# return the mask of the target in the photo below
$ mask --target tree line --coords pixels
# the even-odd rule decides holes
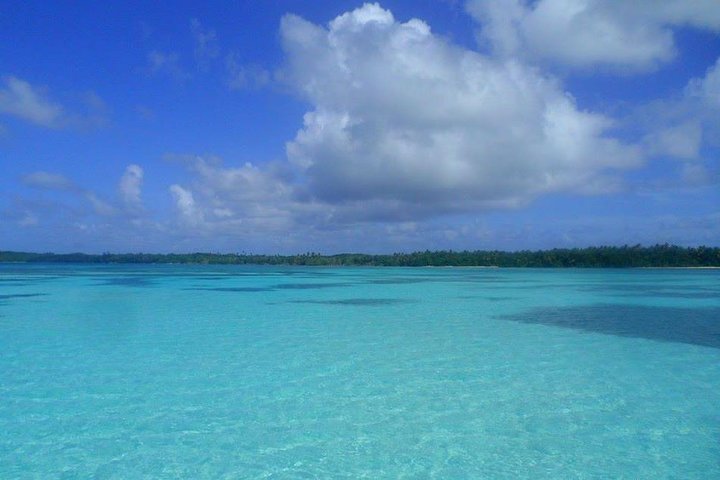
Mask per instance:
[[[207,253],[165,254],[132,253],[118,254],[111,253],[95,254],[73,253],[65,254],[0,251],[0,262],[47,263],[59,263],[130,264],[135,263],[158,264],[298,265],[313,266],[470,266],[550,268],[693,267],[720,267],[720,247],[684,247],[665,244],[650,246],[607,246],[565,249],[509,251],[454,251],[448,250],[374,255],[354,253],[327,255],[311,252],[295,255],[272,255],[237,253]]]

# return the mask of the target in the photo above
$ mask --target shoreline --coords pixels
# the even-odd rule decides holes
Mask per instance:
[[[223,265],[320,266],[328,267],[337,266],[459,268],[613,268],[720,269],[720,247],[682,247],[664,244],[649,246],[601,246],[595,247],[513,251],[491,250],[447,250],[403,252],[384,254],[350,253],[326,254],[311,252],[296,254],[211,253],[205,252],[179,253],[104,253],[100,254],[74,253],[41,253],[10,251],[0,251],[0,263],[89,264],[150,264]]]
[[[642,270],[720,270],[720,266],[511,266],[489,265],[384,265],[362,264],[303,264],[281,263],[248,263],[194,262],[83,262],[49,261],[0,261],[0,265],[82,265],[89,266],[112,265],[116,266],[120,265],[127,266],[135,265],[146,266],[160,266],[164,265],[178,266],[182,265],[191,266],[257,266],[280,267],[347,268],[424,268],[447,269],[514,269],[518,270],[525,269],[568,270],[574,269],[579,270],[596,270],[600,269],[619,270],[637,269]]]

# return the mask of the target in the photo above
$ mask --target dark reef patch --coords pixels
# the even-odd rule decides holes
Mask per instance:
[[[287,303],[306,304],[329,305],[358,306],[383,306],[403,304],[417,303],[417,300],[392,298],[391,298],[353,298],[349,299],[323,300],[292,300]]]
[[[236,293],[248,293],[267,292],[275,290],[269,287],[219,287],[215,288],[209,287],[196,287],[192,288],[185,288],[182,290],[189,291],[210,291]]]
[[[624,297],[645,297],[668,298],[699,299],[715,299],[720,298],[720,292],[704,291],[655,291],[649,290],[642,293],[627,292],[614,294],[615,296]]]
[[[37,284],[43,282],[55,280],[62,277],[42,277],[25,276],[21,277],[0,277],[0,285],[4,287],[5,286],[28,286],[33,284]]]
[[[34,297],[45,296],[48,294],[44,293],[30,293],[28,294],[0,294],[0,301],[17,298],[27,298]]]
[[[345,287],[353,285],[350,283],[286,283],[282,284],[278,284],[272,287],[276,289],[287,290],[307,290],[329,288]]]
[[[122,276],[106,278],[94,278],[98,281],[97,285],[108,286],[121,286],[143,288],[153,286],[155,283],[153,278],[148,278],[148,276],[136,276]]]
[[[16,299],[31,298],[41,297],[49,294],[43,293],[28,293],[26,294],[0,294],[0,307],[8,305],[9,302]]]
[[[451,280],[458,282],[479,283],[484,283],[488,282],[493,283],[526,283],[530,282],[528,279],[515,279],[510,277],[491,275],[470,275],[466,276],[461,276]],[[530,283],[535,283],[533,281]]]
[[[469,295],[459,295],[454,298],[465,300],[483,300],[487,301],[494,302],[508,301],[517,299],[517,297],[505,296],[491,296]]]
[[[381,285],[410,284],[414,284],[442,281],[439,279],[425,278],[399,277],[391,278],[373,279],[364,283],[371,284]]]
[[[189,275],[184,277],[194,280],[210,281],[221,280],[226,280],[233,277],[226,275]]]
[[[663,307],[620,304],[597,304],[595,305],[553,308],[549,307],[536,308],[523,313],[499,316],[496,318],[530,324],[540,324],[577,330],[625,337],[642,338],[659,341],[682,343],[720,348],[720,307],[683,308],[679,307]]]
[[[703,298],[720,297],[720,288],[690,285],[674,285],[665,287],[656,285],[623,283],[623,284],[584,285],[578,289],[582,291],[605,293],[614,295],[629,296],[666,296],[676,298]]]
[[[185,288],[182,290],[191,291],[209,291],[224,292],[247,293],[270,292],[280,290],[310,290],[328,288],[344,287],[351,286],[351,283],[286,283],[280,284],[259,287],[206,287],[200,286]]]

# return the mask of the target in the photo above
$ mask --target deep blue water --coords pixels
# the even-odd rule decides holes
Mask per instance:
[[[0,265],[0,479],[9,478],[499,478],[558,479],[562,478],[695,479],[720,478],[720,270],[568,270],[237,267],[205,266],[10,265]]]

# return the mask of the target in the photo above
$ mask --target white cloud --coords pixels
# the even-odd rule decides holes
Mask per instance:
[[[693,120],[689,120],[679,124],[663,127],[649,134],[644,138],[647,151],[650,155],[657,154],[662,154],[684,160],[692,160],[698,158],[700,149],[702,142],[702,128],[700,122]]]
[[[631,122],[650,132],[644,137],[644,145],[647,154],[651,156],[668,156],[687,162],[695,162],[694,166],[688,165],[682,166],[682,178],[689,180],[689,184],[697,184],[702,175],[709,179],[717,178],[717,174],[712,172],[718,168],[709,166],[714,160],[711,155],[707,155],[707,148],[720,147],[720,58],[707,71],[704,76],[691,79],[681,93],[674,98],[657,101],[639,108]]]
[[[430,235],[450,239],[466,236],[452,229],[428,226],[438,218],[522,206],[547,193],[602,194],[624,188],[622,172],[642,165],[646,156],[669,155],[685,161],[678,166],[686,183],[707,184],[708,170],[698,159],[705,131],[705,121],[682,115],[668,115],[637,145],[629,145],[612,137],[616,123],[605,115],[580,109],[557,79],[517,60],[486,55],[454,45],[432,33],[428,25],[417,19],[402,23],[377,5],[368,4],[338,17],[324,28],[292,15],[284,17],[280,30],[287,61],[279,76],[312,105],[294,139],[287,143],[287,161],[273,164],[232,166],[212,157],[177,157],[192,174],[191,183],[169,187],[180,217],[174,230],[208,238],[230,238],[246,244],[272,244],[275,250],[301,244],[322,244],[334,248],[325,236],[347,243],[363,223],[361,246],[375,235],[406,239]],[[686,100],[713,92],[713,70],[687,88]],[[402,222],[403,228],[383,229]]]
[[[288,228],[295,215],[301,213],[303,207],[292,199],[293,189],[270,165],[262,169],[248,163],[240,167],[225,167],[220,159],[192,156],[174,157],[179,160],[193,173],[195,180],[190,188],[173,185],[171,190],[181,217],[185,223],[197,226],[202,225],[209,231],[219,230],[234,231],[250,229],[266,232]]]
[[[63,107],[46,97],[42,90],[21,79],[12,76],[4,77],[0,90],[0,113],[12,115],[45,127],[55,128],[60,127],[64,116]]]
[[[693,98],[701,102],[705,106],[709,108],[720,108],[720,58],[718,58],[714,64],[708,69],[705,76],[701,78],[692,79],[686,88],[685,92],[688,97]]]
[[[534,58],[576,68],[603,66],[622,69],[626,71],[646,71],[674,58],[677,53],[672,28],[687,27],[716,31],[720,30],[720,3],[715,0],[543,0],[532,2],[524,0],[467,0],[467,10],[481,24],[480,37],[491,45],[496,53],[502,56]]]
[[[0,113],[14,116],[37,125],[53,129],[98,127],[106,123],[108,110],[104,102],[96,93],[89,91],[70,96],[70,111],[59,103],[49,98],[44,89],[33,85],[26,81],[9,75],[0,84]]]
[[[198,226],[204,223],[203,214],[196,206],[192,191],[190,191],[185,189],[179,185],[173,184],[169,189],[175,200],[177,209],[179,210],[184,222],[191,226]]]
[[[613,122],[600,114],[580,110],[556,80],[513,60],[496,60],[456,46],[433,34],[428,25],[417,19],[399,24],[390,12],[370,3],[358,9],[340,16],[324,28],[290,14],[282,18],[281,35],[288,62],[283,77],[309,100],[314,108],[304,116],[304,126],[287,146],[288,159],[303,171],[302,195],[342,207],[338,214],[401,217],[408,219],[447,212],[522,205],[540,194],[563,191],[595,193],[617,187],[611,171],[638,166],[641,161],[637,148],[627,146],[605,134]]]
[[[137,210],[142,208],[141,192],[144,172],[140,166],[131,163],[126,169],[120,180],[118,187],[121,198],[126,207]]]

